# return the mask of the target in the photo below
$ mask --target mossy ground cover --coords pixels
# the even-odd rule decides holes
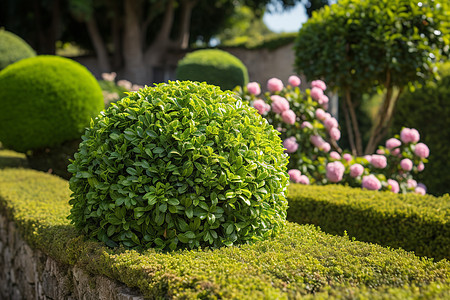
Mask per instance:
[[[335,185],[321,186],[308,186],[296,184],[290,184],[288,196],[289,202],[288,219],[299,224],[313,224],[319,226],[328,233],[341,235],[346,231],[349,236],[355,237],[359,240],[372,242],[387,246],[414,251],[417,255],[432,257],[436,259],[450,258],[450,196],[436,197],[430,195],[404,194],[395,194],[391,192],[375,192]]]
[[[14,220],[28,242],[63,263],[76,264],[95,274],[102,274],[123,282],[129,286],[139,288],[144,295],[150,298],[203,298],[207,299],[222,298],[248,299],[327,298],[387,298],[392,299],[419,298],[445,298],[450,296],[450,264],[446,259],[436,263],[428,259],[422,259],[402,250],[393,250],[376,245],[351,240],[347,237],[333,236],[322,232],[313,226],[303,226],[288,222],[285,231],[278,236],[265,241],[238,247],[226,247],[214,250],[206,249],[162,253],[151,250],[139,252],[122,249],[108,249],[95,242],[85,241],[68,221],[70,192],[67,181],[51,175],[27,169],[2,169],[0,173],[0,209],[9,219]]]

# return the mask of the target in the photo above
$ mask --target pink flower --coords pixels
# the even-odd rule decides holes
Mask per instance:
[[[392,179],[388,179],[387,181],[390,186],[391,186],[390,191],[394,193],[398,193],[400,190],[399,185],[397,181]]]
[[[336,128],[338,127],[338,123],[336,119],[334,117],[330,117],[330,118],[325,119],[324,124],[328,131],[329,130],[332,128]]]
[[[381,155],[374,154],[371,158],[371,163],[374,167],[382,169],[386,167],[387,165],[387,161],[385,156]]]
[[[391,150],[400,146],[401,146],[401,141],[395,138],[391,138],[386,141],[386,148],[390,150]]]
[[[340,154],[338,152],[334,151],[333,151],[331,152],[330,153],[330,157],[333,159],[340,160],[341,158]]]
[[[318,148],[319,148],[326,142],[322,139],[323,138],[317,135],[314,135],[310,137],[310,140],[312,144]]]
[[[420,188],[423,189],[426,193],[427,189],[426,187],[425,184],[422,183],[418,183],[417,186],[417,188]]]
[[[344,165],[340,162],[339,161],[335,161],[335,162],[328,163],[326,167],[326,177],[327,177],[329,181],[336,183],[342,180],[345,169]]]
[[[115,73],[117,72],[112,72],[110,73],[102,73],[101,75],[103,80],[108,81],[109,81],[113,82],[115,79],[117,74]]]
[[[329,107],[328,103],[323,103],[322,106],[326,111]]]
[[[315,114],[317,118],[318,119],[322,121],[324,121],[326,118],[326,114],[324,110],[320,108],[318,108],[315,113]]]
[[[326,142],[324,143],[318,148],[327,153],[331,150],[331,145],[328,143]]]
[[[360,164],[354,164],[350,166],[350,176],[353,178],[357,177],[362,175],[364,171],[364,167]]]
[[[421,158],[426,158],[428,157],[430,152],[428,146],[426,144],[422,143],[418,143],[415,147],[414,153]]]
[[[253,102],[253,107],[258,110],[258,113],[262,115],[263,114],[269,111],[270,111],[270,106],[263,101],[264,100],[258,99]]]
[[[401,153],[399,148],[394,149],[392,151],[392,155],[399,157],[401,157]]]
[[[424,195],[426,194],[426,190],[421,187],[419,187],[419,186],[415,188],[415,193],[417,194]]]
[[[286,147],[286,152],[289,153],[294,153],[298,148],[298,143],[296,141],[295,137],[290,137],[285,140],[284,139],[283,145],[285,149]]]
[[[385,153],[383,149],[377,149],[376,153],[381,155]]]
[[[341,135],[341,133],[339,129],[334,127],[330,129],[329,134],[331,138],[332,139],[336,141],[338,141],[340,139]]]
[[[307,121],[304,121],[301,125],[301,127],[302,129],[306,127],[307,128],[312,129],[313,127],[311,123]]]
[[[284,122],[291,125],[295,124],[296,119],[296,115],[295,112],[289,109],[290,110],[287,110],[283,111],[281,115]]]
[[[270,78],[267,83],[267,87],[270,92],[278,92],[282,90],[284,86],[281,80],[277,78]]]
[[[296,183],[299,183],[300,181],[301,176],[301,172],[297,169],[290,169],[288,172],[288,174],[290,178],[290,180]]]
[[[260,86],[259,83],[255,82],[249,82],[247,85],[248,92],[256,96],[260,94],[261,92]]]
[[[323,95],[323,90],[317,87],[313,87],[310,92],[311,96],[314,100],[319,100],[324,94]]]
[[[325,82],[324,82],[321,80],[315,80],[311,82],[311,87],[315,87],[319,88],[324,91],[325,89],[326,91],[326,86]]]
[[[425,166],[423,162],[420,162],[417,167],[417,170],[420,172],[424,170]]]
[[[128,90],[131,90],[132,86],[132,83],[130,81],[126,80],[119,80],[117,83],[117,85],[122,87]]]
[[[420,140],[420,136],[419,132],[415,129],[405,128],[403,128],[400,133],[400,137],[402,141],[402,142],[407,143],[411,143],[409,142],[415,143],[419,141]]]
[[[407,158],[400,160],[400,166],[403,170],[407,171],[411,171],[411,170],[413,166],[413,164],[411,160]]]
[[[362,180],[362,188],[364,188],[370,190],[379,190],[381,187],[381,183],[373,174],[369,174],[371,175],[364,176]]]
[[[372,159],[371,155],[366,155],[365,154],[364,159],[366,159],[370,164]]]
[[[308,177],[305,175],[301,175],[300,178],[299,182],[297,182],[305,185],[309,185],[310,182]]]
[[[409,189],[415,189],[413,188],[417,187],[417,183],[416,180],[412,179],[408,179],[407,181],[407,185]]]
[[[329,98],[325,95],[323,95],[318,101],[319,104],[321,105],[328,104],[329,100]]]
[[[300,85],[301,81],[299,77],[294,75],[293,75],[289,77],[288,81],[291,86],[295,87]]]
[[[348,162],[350,162],[353,158],[351,154],[347,153],[346,152],[343,156],[344,159]]]
[[[276,95],[272,95],[271,97],[272,103],[272,108],[273,112],[280,114],[284,111],[288,110],[289,108],[289,102],[284,98],[280,96]]]

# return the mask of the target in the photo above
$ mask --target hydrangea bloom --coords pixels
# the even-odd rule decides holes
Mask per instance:
[[[301,127],[302,129],[306,127],[307,128],[312,129],[313,127],[311,123],[307,121],[304,121],[301,125]]]
[[[326,142],[322,139],[323,138],[317,135],[312,135],[310,138],[311,143],[316,147],[319,148],[321,148],[322,144],[323,144]]]
[[[323,105],[328,104],[329,100],[328,96],[327,96],[324,94],[318,101],[319,104]]]
[[[284,139],[283,145],[285,149],[286,147],[286,152],[289,153],[293,153],[297,151],[298,147],[298,143],[296,141],[295,137],[290,137],[285,140]]]
[[[295,87],[300,85],[301,83],[301,81],[299,77],[294,75],[293,75],[289,77],[288,81],[291,86]]]
[[[284,122],[291,125],[295,124],[296,119],[296,115],[295,112],[289,109],[290,110],[287,110],[283,111],[281,115]]]
[[[397,181],[392,179],[388,179],[387,182],[390,186],[391,186],[390,191],[394,193],[398,193],[400,190],[399,185]]]
[[[372,159],[371,155],[365,155],[364,158],[365,159],[370,163],[371,163],[371,159]]]
[[[301,174],[300,170],[296,169],[290,169],[288,172],[288,174],[290,178],[290,180],[296,183],[299,183],[300,181]]]
[[[323,91],[326,90],[326,85],[324,81],[320,80],[315,80],[311,82],[311,87],[315,87],[319,88]]]
[[[400,166],[403,170],[407,171],[411,171],[413,166],[413,162],[409,159],[407,158],[400,160]]]
[[[102,73],[101,75],[103,80],[108,81],[109,81],[113,82],[115,79],[117,74],[115,73],[117,72],[112,72],[110,73]]]
[[[350,176],[354,178],[362,175],[364,171],[364,167],[360,164],[354,164],[350,166]]]
[[[282,90],[284,86],[281,80],[277,78],[270,78],[267,83],[267,87],[270,92],[278,92]]]
[[[422,187],[418,186],[415,188],[415,193],[422,195],[425,195],[426,194],[426,190]]]
[[[371,164],[375,167],[380,169],[384,169],[387,165],[387,160],[385,156],[381,155],[379,155],[375,154],[371,156]]]
[[[338,123],[336,119],[334,117],[330,117],[330,118],[325,119],[324,123],[325,127],[329,130],[332,128],[336,128],[338,127]]]
[[[256,96],[260,94],[261,92],[260,86],[259,83],[255,82],[249,82],[247,85],[248,92]]]
[[[323,95],[323,90],[317,87],[313,87],[310,92],[311,96],[314,100],[319,100],[324,94]]]
[[[270,105],[269,105],[262,100],[260,99],[258,99],[253,102],[253,107],[258,110],[258,113],[262,115],[267,112],[270,111]]]
[[[341,133],[339,129],[334,127],[330,129],[329,134],[331,138],[332,139],[336,141],[338,141],[340,139],[341,135]]]
[[[399,157],[401,157],[401,150],[398,148],[392,150],[392,155]]]
[[[305,185],[309,185],[310,182],[308,177],[305,175],[301,175],[299,179],[299,182],[297,182]]]
[[[344,165],[340,162],[339,161],[335,161],[335,162],[328,163],[326,167],[326,177],[327,177],[329,181],[336,183],[342,180],[345,169]]]
[[[411,143],[409,142],[415,143],[419,141],[420,140],[420,136],[419,132],[415,129],[405,128],[403,128],[400,133],[400,137],[402,141],[402,142],[407,143]]]
[[[386,148],[390,150],[391,150],[400,146],[401,146],[401,141],[395,138],[391,138],[386,141]]]
[[[326,113],[323,109],[319,108],[318,108],[315,113],[317,119],[322,120],[320,121],[324,121],[326,118]]]
[[[375,175],[371,174],[370,175],[364,176],[362,180],[362,188],[364,188],[370,190],[379,190],[381,187],[381,183]]]
[[[427,190],[426,185],[422,183],[418,183],[417,186],[418,187],[422,188],[426,193]]]
[[[337,160],[341,159],[341,157],[339,153],[335,151],[331,151],[333,152],[330,152],[330,156],[332,159],[336,159]]]
[[[420,162],[417,167],[417,170],[420,172],[424,170],[425,166],[423,162]]]
[[[331,145],[329,143],[325,142],[319,147],[318,148],[327,153],[331,150]]]
[[[280,114],[284,111],[288,110],[289,108],[289,102],[283,97],[277,95],[273,95],[272,97],[271,95],[272,104],[272,108],[273,112]]]
[[[416,187],[417,187],[417,183],[416,180],[412,179],[408,179],[407,182],[407,184],[408,188],[412,189]]]
[[[376,153],[381,155],[386,153],[385,152],[383,149],[378,149],[377,148]]]
[[[348,162],[350,162],[353,158],[351,154],[347,153],[346,152],[343,156],[344,159]]]
[[[428,146],[426,144],[422,143],[418,143],[415,147],[414,153],[421,158],[426,158],[428,157],[430,152]]]

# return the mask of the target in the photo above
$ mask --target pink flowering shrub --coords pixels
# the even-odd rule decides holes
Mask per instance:
[[[320,80],[311,81],[311,88],[304,91],[299,90],[300,79],[294,75],[288,78],[289,84],[285,86],[281,80],[272,77],[267,83],[267,92],[260,94],[256,87],[260,87],[259,83],[252,83],[243,88],[236,89],[242,98],[247,101],[275,128],[279,131],[285,150],[289,155],[289,175],[292,182],[304,184],[340,184],[372,190],[390,191],[396,193],[413,193],[424,194],[426,190],[423,185],[419,185],[413,178],[415,173],[423,171],[430,153],[428,147],[420,142],[420,134],[415,128],[404,128],[401,133],[387,140],[385,146],[380,146],[374,154],[361,157],[355,157],[339,148],[338,144],[341,134],[338,121],[326,111],[329,100],[326,94],[326,84]]]
[[[116,84],[116,78],[117,74],[114,72],[109,73],[102,73],[102,80],[99,80],[99,84],[102,90],[104,99],[105,106],[108,107],[111,103],[116,102],[127,95],[127,93],[136,91],[144,87],[139,85],[133,84],[127,80],[118,80]]]

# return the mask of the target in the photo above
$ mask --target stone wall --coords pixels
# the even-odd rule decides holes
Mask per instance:
[[[133,300],[144,299],[137,291],[129,289],[124,285],[103,276],[89,274],[77,267],[62,264],[49,257],[41,251],[32,249],[22,238],[15,224],[0,213],[0,299],[10,300],[31,299],[72,299]]]

